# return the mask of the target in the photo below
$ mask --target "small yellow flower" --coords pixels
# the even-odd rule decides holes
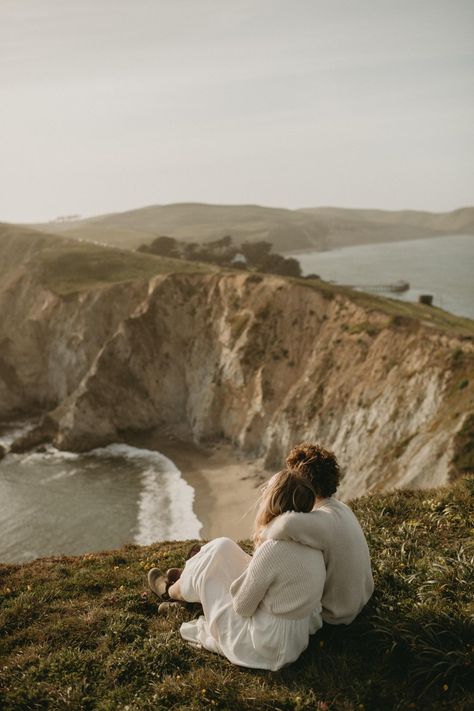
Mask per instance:
[[[444,684],[442,688],[445,693],[449,688],[448,684]]]

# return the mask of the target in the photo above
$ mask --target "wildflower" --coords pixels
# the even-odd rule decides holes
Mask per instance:
[[[448,684],[444,684],[442,688],[444,692],[448,691],[449,687]]]

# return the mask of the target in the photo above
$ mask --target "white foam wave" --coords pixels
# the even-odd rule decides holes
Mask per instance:
[[[33,428],[36,422],[28,421],[20,421],[18,422],[14,422],[9,424],[7,430],[2,434],[0,434],[0,445],[8,449],[15,440],[27,433]]]
[[[26,463],[28,464],[43,461],[57,460],[60,461],[77,461],[82,455],[78,453],[60,450],[57,449],[51,445],[48,445],[43,451],[34,451],[27,454],[13,455],[21,458],[21,463]]]
[[[42,480],[42,484],[73,476],[80,470],[80,461],[87,457],[100,458],[116,458],[127,459],[139,465],[142,486],[138,501],[138,529],[134,539],[137,544],[146,545],[159,540],[199,539],[202,525],[194,512],[193,507],[195,493],[193,488],[184,480],[179,470],[173,462],[161,453],[124,444],[112,444],[107,446],[81,453],[77,453],[59,450],[49,444],[42,452],[36,451],[26,454],[8,454],[7,459],[13,458],[21,465],[52,461],[56,463],[78,461],[78,468],[61,470]],[[8,433],[12,441],[21,433],[30,429],[31,425]]]
[[[69,470],[62,470],[52,475],[41,480],[41,484],[45,484],[51,482],[69,478],[75,475],[80,469],[71,469]]]
[[[141,474],[143,487],[139,498],[138,531],[135,537],[135,542],[140,545],[147,545],[158,540],[199,539],[202,525],[193,510],[194,496],[194,489],[182,478],[181,473],[174,463],[161,453],[124,444],[113,444],[106,447],[95,449],[87,454],[100,457],[125,457],[148,464]]]

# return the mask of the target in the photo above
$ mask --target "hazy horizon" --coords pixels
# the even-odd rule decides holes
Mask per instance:
[[[0,7],[2,106],[2,166],[0,186],[0,221],[35,222],[52,220],[61,215],[78,214],[84,217],[175,203],[252,204],[293,209],[320,206],[396,210],[407,209],[444,212],[473,204],[474,49],[472,43],[474,5],[466,0],[381,3],[316,0],[226,0],[178,0],[83,0],[81,4],[59,0],[4,0]]]
[[[184,205],[200,205],[210,207],[256,207],[273,210],[289,210],[294,211],[312,209],[366,210],[376,211],[399,212],[411,211],[420,212],[426,212],[434,214],[438,213],[442,214],[468,208],[474,207],[474,205],[460,205],[449,210],[426,210],[422,208],[397,208],[387,209],[383,207],[375,206],[328,205],[306,205],[298,207],[289,207],[282,205],[265,205],[261,203],[234,203],[230,202],[224,203],[206,202],[202,202],[190,200],[182,200],[172,203],[157,203],[124,207],[99,213],[85,214],[74,213],[68,214],[64,213],[43,221],[27,221],[12,223],[13,224],[42,224],[63,219],[78,220],[104,216],[108,215],[133,212],[138,210],[156,207],[168,207]],[[5,222],[0,215],[0,222]]]

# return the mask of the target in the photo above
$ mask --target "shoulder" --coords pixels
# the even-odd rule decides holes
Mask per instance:
[[[277,551],[278,551],[281,546],[282,541],[275,540],[271,539],[267,539],[262,542],[255,551],[253,555],[253,559],[259,558],[263,558],[271,556]]]
[[[318,508],[314,509],[312,513],[319,514],[327,513],[331,514],[338,513],[344,515],[354,516],[352,509],[346,504],[338,499],[337,499],[332,496],[325,500]]]
[[[288,555],[288,547],[293,543],[286,540],[281,540],[267,539],[256,549],[253,556],[253,560],[257,563],[263,564],[283,558]]]

